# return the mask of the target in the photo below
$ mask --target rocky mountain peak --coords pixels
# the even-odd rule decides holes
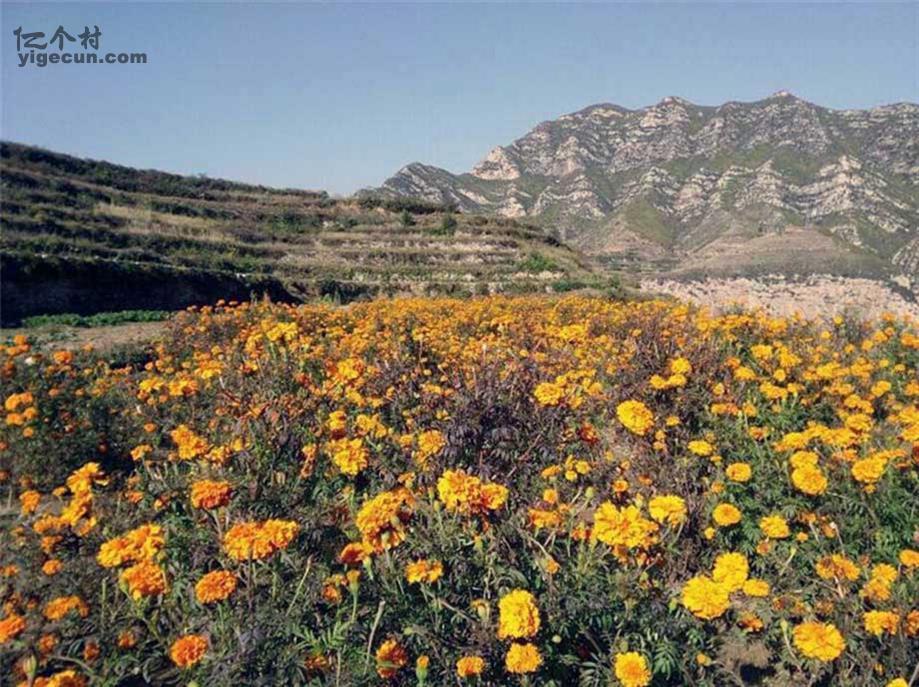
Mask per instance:
[[[416,195],[430,200],[455,202],[461,210],[534,218],[588,251],[613,261],[640,260],[642,256],[684,264],[701,254],[722,249],[726,241],[741,258],[752,242],[769,246],[771,265],[788,260],[780,238],[787,227],[806,227],[821,247],[821,260],[835,268],[902,274],[919,286],[919,105],[904,103],[866,109],[835,110],[818,106],[783,90],[756,102],[730,101],[717,106],[702,106],[673,95],[634,111],[609,103],[599,103],[542,123],[513,142],[493,149],[467,174],[456,174],[428,165],[412,164],[396,173],[377,191],[385,195]]]

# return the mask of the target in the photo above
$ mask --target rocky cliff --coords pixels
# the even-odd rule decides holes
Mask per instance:
[[[463,211],[532,218],[558,231],[561,237],[623,268],[736,272],[828,272],[893,277],[919,284],[919,104],[903,103],[863,110],[832,110],[782,92],[755,103],[729,102],[716,107],[702,106],[671,96],[652,106],[633,110],[610,104],[595,105],[541,124],[512,144],[495,148],[468,173],[458,174],[417,162],[404,167],[375,191],[384,195],[417,197],[456,204]]]

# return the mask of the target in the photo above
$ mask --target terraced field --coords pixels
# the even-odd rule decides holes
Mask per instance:
[[[453,294],[542,291],[608,285],[588,261],[536,227],[513,220],[459,214],[444,206],[408,200],[334,199],[322,192],[274,189],[200,177],[187,177],[85,160],[22,145],[3,142],[0,256],[3,272],[2,317],[5,325],[31,315],[65,312],[87,313],[138,308],[174,309],[224,299],[244,299],[255,293],[289,301],[328,296],[347,301],[364,296],[406,294]]]

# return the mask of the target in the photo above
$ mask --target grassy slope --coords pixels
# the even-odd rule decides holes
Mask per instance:
[[[270,285],[272,292],[296,298],[326,293],[343,297],[381,293],[448,293],[540,290],[558,281],[563,285],[600,283],[588,262],[535,227],[509,220],[457,215],[455,229],[443,231],[445,207],[411,201],[381,201],[370,198],[336,200],[321,192],[275,189],[204,178],[179,176],[75,158],[17,144],[2,143],[3,197],[0,253],[6,274],[28,284],[76,269],[92,274],[116,270],[116,281],[131,289],[134,274],[142,274],[144,289],[151,280],[183,280],[186,275],[217,280],[213,289],[228,280],[242,281],[241,289]],[[551,264],[550,271],[534,271],[527,266]],[[142,307],[157,308],[163,305],[151,301]],[[63,308],[25,313],[67,311]]]

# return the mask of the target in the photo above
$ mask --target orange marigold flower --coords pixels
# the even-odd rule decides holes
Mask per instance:
[[[164,594],[167,590],[167,584],[164,570],[156,564],[148,560],[144,560],[124,570],[121,574],[120,580],[126,585],[131,596],[136,600],[144,597]]]
[[[224,600],[230,596],[235,590],[237,586],[237,577],[232,572],[219,570],[206,573],[195,585],[195,592],[197,600],[203,604],[207,604]]]
[[[15,638],[25,630],[26,626],[26,621],[24,617],[15,613],[11,613],[0,621],[0,644],[3,644]]]
[[[208,642],[204,635],[192,634],[182,636],[175,640],[170,648],[169,655],[174,664],[180,668],[188,668],[200,662],[207,652]]]
[[[235,524],[225,535],[223,541],[224,550],[233,559],[239,561],[253,559],[257,560],[266,558],[277,551],[287,547],[299,531],[299,526],[296,522],[283,520],[271,519],[264,521],[246,521]]]
[[[486,666],[483,657],[471,655],[472,656],[464,656],[457,660],[456,665],[456,673],[459,678],[475,677],[481,674]]]
[[[57,597],[46,604],[44,611],[44,615],[48,620],[55,621],[60,619],[72,611],[76,611],[79,616],[85,618],[89,612],[89,607],[79,596],[73,596]]]
[[[223,481],[199,480],[192,483],[190,494],[190,499],[193,507],[200,509],[213,509],[225,506],[229,503],[233,490],[229,482]]]

